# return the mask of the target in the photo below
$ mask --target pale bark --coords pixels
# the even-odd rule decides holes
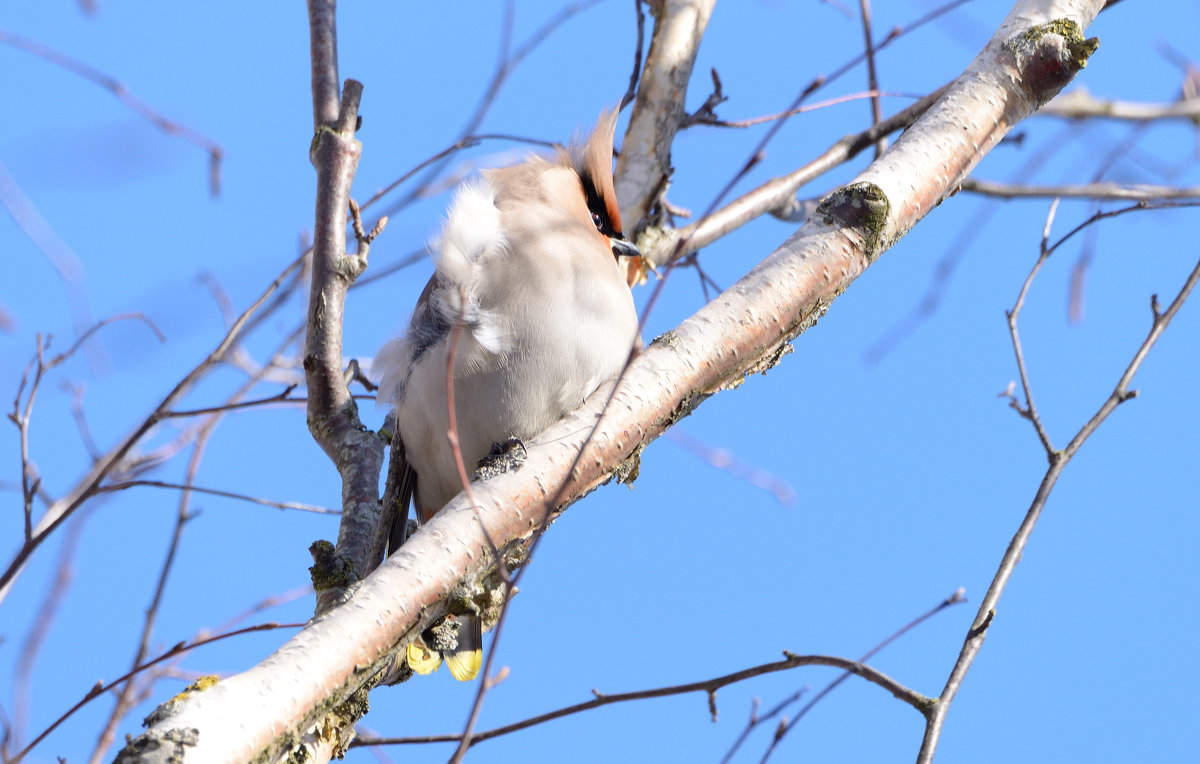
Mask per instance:
[[[634,238],[645,224],[648,213],[666,189],[671,169],[670,150],[674,137],[686,116],[685,101],[693,67],[715,0],[659,0],[650,4],[655,17],[654,29],[630,122],[623,139],[615,173],[615,186],[627,235]]]
[[[461,494],[360,585],[345,603],[321,617],[258,666],[180,701],[129,748],[127,761],[165,761],[164,751],[190,762],[276,760],[288,754],[299,735],[316,730],[324,737],[345,735],[343,720],[354,713],[353,697],[387,665],[390,654],[447,611],[447,599],[462,601],[480,597],[490,569],[492,541],[513,558],[543,523],[546,503],[561,494],[564,506],[635,463],[640,449],[714,392],[739,384],[747,373],[769,369],[789,350],[788,343],[814,323],[851,282],[935,206],[952,194],[976,163],[1018,122],[1070,81],[1094,48],[1079,35],[1103,4],[1102,0],[1027,0],[1019,2],[983,52],[927,113],[855,181],[828,197],[809,221],[747,275],[636,358],[611,399],[612,385],[602,388],[578,410],[527,444],[529,458],[521,469],[473,486],[476,507]],[[188,745],[166,746],[171,734],[192,736]],[[157,754],[134,750],[134,746],[163,742]],[[574,474],[566,474],[582,449]]]

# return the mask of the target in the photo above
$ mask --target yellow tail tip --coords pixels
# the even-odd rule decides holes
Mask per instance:
[[[482,666],[482,649],[475,649],[445,654],[445,661],[453,677],[459,681],[470,681],[476,678]]]
[[[408,644],[406,658],[409,666],[416,674],[427,675],[437,670],[443,660],[439,652],[429,649],[419,641]],[[454,674],[454,668],[450,669]]]

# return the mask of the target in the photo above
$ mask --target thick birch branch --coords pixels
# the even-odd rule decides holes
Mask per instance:
[[[670,151],[674,137],[686,114],[684,103],[695,59],[715,0],[658,0],[650,3],[655,19],[652,37],[629,126],[624,136],[615,172],[615,186],[627,235],[633,238],[646,225],[648,213],[661,194],[665,193],[671,170]]]
[[[1096,44],[1080,35],[1104,0],[1027,0],[1019,2],[981,54],[930,110],[853,183],[830,196],[804,226],[734,286],[647,348],[632,364],[610,403],[611,385],[600,389],[585,405],[528,444],[528,459],[521,469],[473,486],[476,508],[461,494],[354,590],[348,601],[315,621],[258,666],[183,699],[154,719],[151,728],[128,747],[126,761],[140,761],[219,762],[279,760],[306,729],[326,730],[335,736],[361,705],[361,694],[390,662],[391,654],[452,607],[460,610],[486,598],[493,540],[512,559],[542,524],[546,502],[561,494],[564,507],[615,474],[628,474],[641,448],[713,393],[739,383],[747,373],[769,370],[787,351],[789,342],[814,323],[859,274],[943,199],[952,194],[982,156],[1018,122],[1051,97],[1083,67]],[[572,475],[564,475],[582,447],[584,453]]]

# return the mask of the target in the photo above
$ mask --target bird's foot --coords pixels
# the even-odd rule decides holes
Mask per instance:
[[[527,457],[527,451],[523,443],[518,438],[510,438],[502,443],[493,443],[489,455],[480,460],[473,477],[474,480],[487,480],[503,473],[519,469]]]

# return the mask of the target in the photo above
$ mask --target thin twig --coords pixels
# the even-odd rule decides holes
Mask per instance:
[[[1113,390],[1097,411],[1061,451],[1046,450],[1050,463],[1025,516],[1001,559],[992,582],[982,600],[954,666],[937,701],[930,710],[917,764],[928,764],[932,761],[949,708],[982,646],[995,614],[999,600],[1024,551],[1036,523],[1058,479],[1071,459],[1094,432],[1120,404],[1136,396],[1137,392],[1128,387],[1145,358],[1200,279],[1199,261],[1165,312],[1160,312],[1156,295],[1151,301],[1152,317],[1150,332],[1139,347]],[[1094,216],[1062,238],[1053,246],[1058,246],[1085,226],[1103,218]],[[1139,206],[1124,209],[1128,212],[1143,207]]]
[[[302,257],[287,267],[241,315],[209,355],[189,371],[138,425],[123,439],[100,459],[68,492],[49,507],[33,529],[32,534],[16,553],[0,577],[0,601],[4,597],[29,558],[45,539],[90,497],[116,467],[122,464],[129,452],[145,437],[184,394],[219,363],[241,339],[243,329],[248,321],[302,262]],[[79,338],[68,352],[72,352],[92,332],[104,325],[120,318],[145,318],[138,314],[126,314],[106,320]]]
[[[872,20],[870,0],[860,0],[860,12],[864,37],[864,49],[868,78],[868,89],[873,92],[878,92],[878,78],[876,69],[875,52],[872,36]],[[882,118],[881,106],[879,96],[875,95],[871,99],[871,108],[872,124],[878,124]],[[875,145],[875,157],[879,158],[886,149],[887,143],[886,138],[880,138]]]
[[[38,654],[74,578],[76,550],[90,512],[80,514],[65,534],[54,569],[54,578],[45,596],[41,599],[34,622],[21,648],[13,681],[13,730],[17,739],[12,742],[20,746],[19,739],[26,730],[30,716],[32,677]]]
[[[789,506],[795,502],[797,493],[788,481],[761,467],[745,462],[724,449],[712,446],[679,427],[668,430],[667,437],[694,456],[713,467],[768,493],[783,506]]]
[[[203,408],[169,411],[164,413],[163,418],[176,418],[200,416],[217,413],[223,413],[236,410],[280,403],[301,404],[306,403],[307,398],[288,398],[289,394],[296,389],[299,385],[293,384],[287,386],[284,390],[275,395],[253,400],[232,402],[216,406]]]
[[[961,184],[961,190],[984,195],[1008,199],[1019,198],[1048,198],[1053,197],[1122,200],[1143,200],[1200,198],[1200,186],[1182,187],[1162,185],[1095,182],[1078,184],[1036,185],[1017,183],[1005,183],[967,177]]]
[[[211,196],[217,197],[220,192],[220,166],[224,151],[219,144],[193,129],[169,119],[132,94],[126,85],[120,81],[41,43],[0,28],[0,42],[22,50],[68,70],[111,92],[120,102],[168,135],[177,136],[206,151],[209,155],[209,184]]]
[[[804,113],[812,112],[838,105],[865,99],[877,100],[882,97],[889,97],[906,98],[918,100],[924,96],[904,92],[882,91],[871,89],[866,91],[846,94],[776,113],[762,116],[737,120],[724,120],[716,119],[702,123],[717,127],[744,128],[766,123]],[[877,125],[880,120],[876,120],[872,125]]]
[[[1056,97],[1044,105],[1036,112],[1037,116],[1047,116],[1072,119],[1107,119],[1137,122],[1159,122],[1167,120],[1184,120],[1194,123],[1200,120],[1200,98],[1186,98],[1172,102],[1135,102],[1097,98],[1082,87],[1077,87]]]
[[[0,161],[0,203],[55,271],[66,292],[68,307],[76,333],[82,332],[94,323],[90,301],[84,280],[84,271],[81,261],[69,245],[42,214],[20,186],[4,164]],[[97,344],[89,347],[89,362],[93,369],[104,369],[107,363]],[[0,329],[5,326],[4,316],[0,315]]]
[[[928,703],[929,699],[905,687],[889,677],[863,663],[834,656],[814,655],[796,655],[785,651],[785,660],[757,666],[710,679],[685,684],[610,695],[593,690],[595,699],[552,711],[511,724],[472,734],[465,742],[468,747],[483,741],[521,730],[559,718],[610,704],[698,692],[711,694],[723,687],[755,677],[802,666],[830,666],[841,668],[883,688],[899,699],[919,709]],[[388,738],[358,738],[351,746],[393,744],[419,744],[464,741],[462,733],[441,735]]]
[[[633,0],[634,4],[637,23],[637,32],[634,55],[634,63],[626,93],[622,97],[619,106],[622,110],[635,99],[641,74],[642,62],[642,54],[644,42],[645,15],[642,6],[643,0]]]
[[[70,407],[81,440],[90,458],[93,463],[99,459],[101,453],[91,433],[83,403],[86,387],[81,383],[64,382],[61,386],[70,396]]]
[[[460,133],[459,141],[466,139],[477,130],[510,74],[528,55],[560,26],[574,16],[596,4],[600,0],[582,0],[566,6],[535,31],[524,44],[509,52],[510,48],[515,8],[512,0],[506,0],[501,25],[501,39],[497,63],[485,92],[475,110]],[[441,171],[445,164],[445,157],[440,157],[420,179],[413,190],[387,208],[386,213],[390,215],[405,207],[421,195],[425,189]]]
[[[859,659],[859,663],[864,663],[893,642],[920,624],[949,607],[966,601],[965,590],[960,587],[951,595],[928,611],[914,619],[867,652]],[[819,692],[797,713],[795,717],[780,725],[761,761],[765,763],[788,732],[790,732],[810,710],[850,676],[852,672],[846,671]],[[931,700],[916,709],[927,715],[933,701]]]
[[[1043,229],[1038,258],[1028,275],[1019,292],[1012,310],[1005,312],[1026,403],[1022,406],[1014,400],[1014,409],[1030,420],[1047,454],[1053,454],[1055,450],[1048,434],[1042,423],[1033,397],[1018,328],[1018,316],[1024,304],[1026,296],[1036,276],[1052,251],[1048,244],[1049,235],[1059,202],[1056,197],[1050,206]]]
[[[325,507],[297,502],[281,502],[229,491],[202,487],[188,484],[154,480],[131,480],[118,483],[106,485],[97,489],[96,494],[121,491],[135,487],[155,487],[194,492],[235,499],[265,506],[288,510],[297,510],[321,514],[339,515],[339,511]]]
[[[282,624],[270,622],[232,631],[192,642],[180,642],[158,656],[139,665],[116,679],[109,682],[98,681],[85,695],[82,699],[64,713],[22,750],[6,762],[6,764],[18,764],[31,750],[78,710],[95,698],[107,692],[141,672],[176,655],[219,641],[244,634],[283,628],[302,628],[306,625],[302,623],[292,623]]]
[[[194,480],[204,451],[217,419],[213,417],[199,432],[193,445],[186,471],[185,484],[177,505],[176,520],[151,601],[144,616],[141,637],[131,666],[138,667],[149,653],[159,610],[165,595],[166,587],[181,540],[184,528],[194,515],[190,510],[191,493],[187,488]],[[116,727],[136,702],[135,683],[131,680],[120,687],[112,710],[99,736],[89,764],[98,764],[115,739]]]
[[[485,133],[469,135],[461,138],[450,145],[419,163],[373,195],[365,202],[361,204],[361,209],[366,210],[396,188],[408,180],[421,170],[459,151],[477,146],[486,140],[502,140],[528,144],[548,148],[554,148],[557,144],[550,141],[504,133]],[[365,283],[368,279],[363,279],[360,283]]]
[[[837,141],[814,160],[784,176],[770,180],[684,228],[665,232],[664,242],[644,254],[657,265],[688,256],[764,214],[794,205],[796,191],[805,184],[855,157],[863,150],[873,145],[878,137],[909,127],[949,88],[946,84],[880,123],[856,135],[848,136]]]

